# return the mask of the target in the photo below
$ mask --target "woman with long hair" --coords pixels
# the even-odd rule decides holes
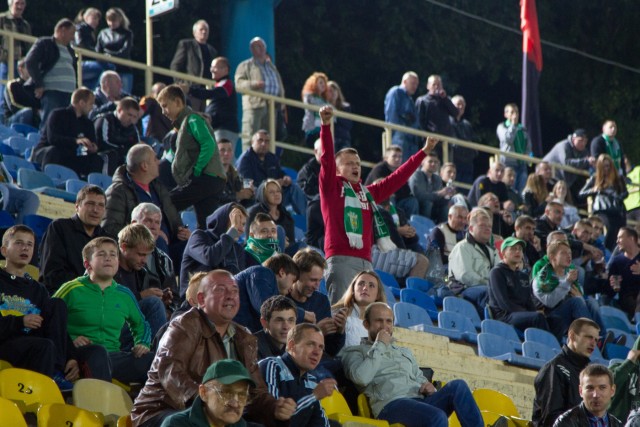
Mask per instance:
[[[334,149],[337,152],[343,148],[351,147],[351,134],[350,134],[353,123],[351,120],[343,118],[336,117],[334,124]],[[327,90],[327,99],[334,107],[334,109],[345,112],[351,112],[351,106],[345,99],[340,87],[337,82],[329,80]]]
[[[533,217],[538,217],[544,214],[547,202],[553,198],[549,194],[544,178],[540,175],[531,172],[528,177],[522,193],[523,201],[527,211],[527,214]]]
[[[124,59],[131,59],[131,54],[133,46],[133,32],[129,30],[130,22],[123,10],[117,7],[114,7],[107,10],[105,15],[108,27],[99,32],[95,48],[96,52]],[[131,93],[133,84],[133,77],[132,70],[128,67],[117,64],[115,69],[121,77],[124,92]]]
[[[295,226],[294,219],[282,203],[283,198],[281,186],[277,180],[269,178],[261,183],[256,192],[256,204],[252,206],[248,209],[248,217],[247,224],[251,224],[257,213],[262,212],[268,214],[274,221],[276,225],[280,225],[284,229],[287,241],[286,247],[295,243]]]
[[[327,97],[327,84],[329,80],[326,74],[319,72],[314,72],[306,81],[302,89],[301,98],[304,103],[321,107],[329,104]],[[318,112],[311,110],[306,110],[303,118],[302,129],[305,133],[305,141],[307,146],[312,147],[320,132],[321,120]]]
[[[593,197],[592,206],[592,212],[600,217],[603,221],[607,229],[605,241],[605,247],[612,251],[616,243],[617,235],[619,229],[626,224],[626,218],[625,209],[623,201],[628,195],[626,186],[614,165],[612,158],[606,154],[599,154],[596,164],[596,173],[590,177],[578,195],[583,198]]]
[[[345,327],[345,346],[358,345],[363,337],[367,337],[368,333],[362,324],[365,308],[370,304],[374,302],[387,302],[386,295],[381,280],[374,271],[366,270],[357,274],[352,281],[340,300],[332,306],[332,311],[335,312],[341,310],[345,312],[347,320]]]

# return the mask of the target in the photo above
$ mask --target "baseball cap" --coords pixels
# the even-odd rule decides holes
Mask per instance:
[[[523,248],[523,250],[526,246],[526,244],[524,240],[511,236],[506,238],[503,242],[501,246],[501,252],[504,252],[506,248],[511,247],[517,244],[521,244]]]
[[[585,129],[579,128],[580,129],[576,129],[573,133],[573,137],[587,137],[587,133]]]
[[[212,364],[206,371],[203,377],[202,382],[203,384],[212,380],[216,380],[222,384],[227,385],[240,381],[247,381],[254,386],[256,385],[254,381],[250,376],[243,364],[236,360],[228,359],[223,359]]]

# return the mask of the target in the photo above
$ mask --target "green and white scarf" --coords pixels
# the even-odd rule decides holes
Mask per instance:
[[[361,203],[349,181],[344,181],[343,185],[345,198],[344,215],[344,224],[349,243],[352,248],[363,249],[363,220]],[[374,222],[374,237],[381,252],[387,252],[397,248],[392,241],[387,227],[382,216],[379,212],[375,202],[372,196],[364,185],[360,185],[372,210]]]
[[[258,261],[261,264],[275,254],[278,253],[277,249],[279,243],[277,239],[268,238],[266,239],[257,239],[250,236],[246,244],[245,251],[252,255],[252,257]]]

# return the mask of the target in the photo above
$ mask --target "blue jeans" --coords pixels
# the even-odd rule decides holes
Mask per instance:
[[[152,338],[155,336],[158,331],[167,321],[166,311],[164,303],[159,297],[154,296],[150,296],[141,299],[138,304],[145,319],[149,324]],[[120,339],[121,345],[121,349],[128,352],[134,345],[134,340],[130,330],[127,324],[125,324],[122,330]]]
[[[448,416],[455,411],[462,427],[483,427],[483,420],[480,412],[466,383],[462,380],[454,380],[447,383],[443,388],[432,395],[414,399],[404,398],[397,399],[387,404],[376,418],[389,421],[389,423],[400,423],[407,427],[421,427],[427,425],[431,427],[448,427]]]
[[[415,214],[419,214],[420,208],[418,200],[413,195],[404,199],[400,200],[396,202],[396,206],[404,211],[407,218],[409,218]]]
[[[53,90],[46,90],[43,94],[41,99],[42,111],[42,120],[40,126],[40,130],[41,132],[45,129],[47,122],[48,117],[52,110],[67,107],[70,103],[71,97],[71,93],[64,92]]]
[[[144,384],[147,379],[147,374],[154,357],[154,353],[151,351],[139,358],[135,357],[132,352],[124,352],[110,352],[108,353],[111,370],[111,376],[116,379],[126,384],[136,382]]]
[[[514,185],[514,187],[520,195],[526,184],[528,176],[528,169],[526,164],[522,163],[522,164],[518,163],[517,166],[513,166],[516,175]]]
[[[481,319],[485,318],[484,317],[484,309],[487,304],[488,296],[487,285],[477,285],[475,286],[469,287],[463,290],[460,295],[464,299],[472,303],[475,307]]]
[[[132,93],[133,83],[133,73],[131,72],[119,72],[120,77],[122,82],[122,90],[126,93]]]
[[[587,300],[582,297],[572,297],[562,302],[552,310],[546,314],[548,323],[550,327],[550,331],[561,341],[563,336],[567,334],[569,327],[573,320],[583,317],[591,319],[600,325],[600,334],[603,335],[607,332],[601,317],[595,300]]]

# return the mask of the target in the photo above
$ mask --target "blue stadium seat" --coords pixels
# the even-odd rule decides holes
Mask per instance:
[[[443,310],[456,312],[462,314],[470,319],[477,330],[481,330],[481,320],[473,304],[461,298],[457,297],[449,296],[451,297],[445,297],[443,301]]]
[[[432,298],[425,293],[415,289],[401,289],[400,294],[400,302],[406,302],[411,303],[419,306],[426,310],[430,317],[432,321],[438,321],[438,310]]]
[[[11,124],[10,128],[14,130],[14,131],[23,135],[26,136],[31,133],[38,132],[38,129],[30,125],[21,123],[13,123],[15,124]]]
[[[554,352],[559,353],[561,350],[561,346],[556,337],[551,333],[547,331],[537,328],[531,327],[526,329],[524,333],[525,341],[538,342],[544,344],[554,350]]]
[[[68,179],[65,184],[65,187],[66,191],[73,194],[76,194],[85,186],[89,184],[85,181],[78,179]]]
[[[400,286],[394,276],[388,273],[378,269],[373,270],[378,274],[383,284],[390,287],[395,297],[398,298],[400,297]]]
[[[428,237],[431,231],[436,225],[431,219],[423,216],[417,215],[412,215],[408,223],[416,229],[416,233],[419,239],[419,245],[426,250],[428,246],[429,241]]]
[[[462,314],[449,311],[443,311],[438,314],[438,324],[439,328],[444,329],[458,331],[461,335],[461,339],[470,343],[477,344],[477,334],[471,320]]]
[[[294,183],[298,181],[297,180],[298,172],[295,170],[291,168],[283,166],[281,166],[282,171],[286,174],[285,175],[289,176]]]
[[[295,226],[305,232],[307,231],[307,221],[305,216],[303,215],[292,213],[292,218],[293,216]]]
[[[411,277],[411,276],[406,279],[405,283],[408,289],[415,289],[420,291],[426,294],[435,286],[434,283],[425,279],[416,277]]]
[[[324,295],[325,295],[329,294],[327,293],[326,282],[324,278],[320,281],[320,283],[318,291]]]
[[[53,181],[56,187],[63,187],[68,179],[79,179],[78,174],[73,170],[67,167],[61,165],[55,164],[47,164],[44,168],[44,173],[50,177]]]
[[[392,309],[396,303],[396,298],[391,288],[383,283],[383,286],[387,300],[387,303]]]
[[[615,364],[619,364],[623,363],[626,359],[610,359],[609,362],[608,367],[610,368]]]
[[[435,222],[431,219],[427,217],[415,214],[410,217],[410,221],[412,224],[416,223],[425,228],[429,230],[427,231],[429,232],[436,226]]]
[[[522,345],[522,350],[523,356],[541,360],[545,363],[552,359],[557,353],[551,348],[542,343],[531,341],[525,341]]]
[[[433,326],[432,322],[427,312],[419,306],[410,303],[398,302],[393,306],[394,318],[394,325],[404,328],[409,328],[413,329],[417,326],[426,325]]]
[[[18,185],[24,189],[27,189],[53,197],[60,198],[68,202],[75,203],[76,199],[76,195],[60,189],[56,188],[51,177],[42,172],[25,168],[20,168],[18,171],[18,177],[17,181]]]
[[[4,156],[8,155],[17,156],[17,154],[13,149],[13,148],[6,143],[2,142],[0,142],[0,154],[2,154]]]
[[[26,138],[33,142],[35,146],[40,141],[41,137],[41,136],[40,132],[36,131],[37,132],[31,132],[26,135]]]
[[[31,215],[25,215],[23,221],[24,225],[30,227],[34,231],[37,242],[41,241],[42,237],[46,231],[48,226],[53,220],[50,218],[39,215],[33,214]]]
[[[605,352],[606,356],[610,359],[626,359],[627,355],[631,348],[622,345],[611,343],[605,344]]]
[[[638,337],[634,334],[629,333],[624,330],[616,328],[611,328],[607,327],[607,332],[611,332],[613,333],[615,338],[617,339],[622,336],[624,336],[625,340],[624,345],[629,346],[627,347],[632,347],[635,342],[637,338]]]
[[[620,320],[625,327],[614,326],[620,323],[613,321],[610,327],[616,327],[614,328],[625,330],[630,333],[634,333],[635,329],[632,325],[627,316],[625,312],[617,308],[610,306],[600,306],[600,313],[602,317],[605,322],[605,326],[609,327],[605,321],[605,317],[609,318],[612,317]],[[610,321],[613,319],[609,319]]]
[[[7,139],[6,142],[20,157],[24,157],[25,151],[29,148],[33,147],[37,144],[23,136],[12,136]]]
[[[87,180],[89,184],[97,185],[98,186],[105,190],[110,186],[112,182],[112,178],[108,175],[101,173],[93,172],[95,173],[91,173],[87,176]]]
[[[544,364],[541,360],[518,355],[512,351],[512,346],[507,340],[497,335],[483,332],[478,335],[478,353],[481,357],[485,357],[504,361],[514,365],[536,369],[540,369]]]
[[[594,350],[589,360],[593,363],[599,363],[604,365],[607,366],[609,365],[610,361],[603,356],[598,346],[595,346]]]
[[[486,319],[481,322],[481,332],[491,333],[498,335],[504,338],[511,343],[514,350],[518,353],[522,351],[522,343],[515,329],[512,325],[497,320],[491,319]]]
[[[195,212],[191,210],[185,210],[180,213],[182,222],[184,226],[188,227],[191,232],[194,232],[197,228],[197,220]]]
[[[15,225],[15,220],[12,215],[8,212],[4,210],[0,210],[0,229],[6,229],[14,225]]]
[[[300,229],[300,228],[296,226],[294,229],[295,237],[296,242],[304,242],[306,238],[304,231]]]
[[[18,169],[23,168],[35,170],[35,166],[27,160],[18,156],[8,155],[4,155],[4,163],[7,168],[9,172],[16,181],[17,179],[17,175]]]

